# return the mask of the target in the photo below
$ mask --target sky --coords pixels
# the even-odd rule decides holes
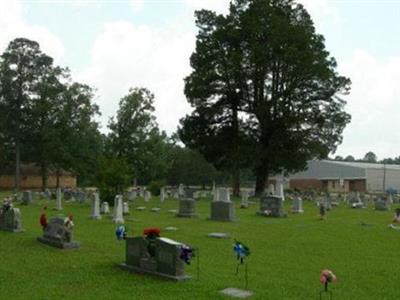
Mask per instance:
[[[141,86],[150,89],[155,95],[156,116],[160,128],[170,134],[176,130],[179,120],[191,111],[183,92],[184,84],[183,79],[191,72],[189,57],[195,48],[196,32],[194,10],[205,8],[222,13],[228,12],[229,0],[154,0],[108,1],[72,0],[58,1],[24,0],[1,0],[0,5],[0,53],[4,50],[13,38],[24,37],[38,41],[43,51],[54,58],[56,64],[69,67],[74,80],[91,85],[96,89],[95,102],[100,106],[102,131],[106,131],[109,118],[117,112],[119,99],[129,92],[129,88]],[[307,9],[313,18],[318,33],[324,35],[327,48],[338,63],[338,72],[352,79],[352,91],[346,98],[346,111],[352,115],[352,121],[343,132],[343,142],[332,156],[340,155],[361,158],[369,151],[373,151],[379,159],[400,156],[400,127],[397,122],[400,118],[400,34],[400,0],[299,0]]]

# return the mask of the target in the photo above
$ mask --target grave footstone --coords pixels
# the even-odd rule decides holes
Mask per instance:
[[[53,217],[48,224],[43,233],[43,237],[38,237],[38,241],[51,246],[64,249],[79,248],[79,243],[73,240],[72,233],[72,229],[66,226],[66,220],[62,217]]]
[[[100,203],[99,194],[96,192],[92,194],[92,209],[91,218],[96,219],[101,219],[100,208]],[[105,203],[107,202],[102,202]],[[108,203],[107,204],[108,206]]]
[[[113,222],[116,223],[124,223],[123,212],[123,202],[122,195],[116,195],[115,198],[114,203]]]
[[[253,296],[253,292],[247,290],[243,290],[235,288],[226,288],[222,290],[219,292],[227,296],[229,296],[235,298],[242,298],[240,299],[247,298]]]
[[[20,208],[14,208],[8,203],[4,204],[0,210],[0,230],[15,232],[21,232],[23,231],[22,226],[21,213],[19,209]]]
[[[152,212],[156,212],[156,213],[160,212],[161,209],[157,207],[155,207],[151,209]]]
[[[283,207],[283,202],[281,197],[274,195],[265,195],[260,198],[260,210],[256,213],[258,214],[266,216],[277,217],[285,217],[288,215],[284,212]]]
[[[209,237],[221,239],[226,239],[230,237],[228,233],[219,233],[215,232],[217,233],[209,233],[208,236]]]
[[[105,201],[101,203],[101,207],[100,210],[101,214],[106,214],[110,213],[109,204],[109,203]]]

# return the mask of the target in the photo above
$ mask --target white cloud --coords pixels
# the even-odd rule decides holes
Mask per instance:
[[[311,16],[312,20],[313,20],[318,32],[325,31],[330,27],[335,26],[337,31],[338,30],[337,26],[341,24],[342,22],[339,11],[334,2],[335,1],[323,0],[299,0],[298,2],[302,4],[306,9]]]
[[[230,1],[228,0],[183,0],[184,3],[192,10],[208,9],[211,10],[218,12],[216,13],[221,13],[226,14],[229,10],[229,5]]]
[[[134,12],[136,13],[142,11],[144,7],[144,0],[131,0],[130,3],[130,5],[133,11]]]
[[[64,54],[64,49],[62,41],[45,27],[43,26],[29,25],[24,22],[21,2],[13,0],[7,1],[0,1],[0,52],[3,52],[11,40],[19,37],[23,37],[35,40],[40,44],[42,51],[51,56],[58,62],[60,61]]]
[[[128,93],[130,87],[144,86],[151,90],[155,95],[156,116],[161,128],[171,133],[175,130],[179,119],[189,112],[190,108],[183,94],[184,83],[182,79],[190,73],[189,58],[194,49],[195,39],[194,34],[183,32],[173,27],[165,27],[161,29],[156,29],[145,26],[135,26],[128,22],[121,21],[106,24],[103,31],[96,39],[92,51],[92,59],[90,66],[79,72],[75,78],[98,88],[98,100],[103,116],[103,125],[107,125],[108,119],[117,111],[119,99]]]
[[[352,116],[352,120],[345,130],[344,135],[344,142],[340,147],[338,153],[345,156],[350,155],[361,158],[369,151],[373,151],[380,158],[399,156],[400,133],[397,129],[397,121],[400,114],[400,106],[398,105],[400,97],[400,86],[397,79],[400,78],[400,56],[388,58],[385,62],[377,59],[369,53],[363,50],[355,50],[350,60],[341,64],[339,72],[351,78],[352,82],[352,87],[351,94],[346,97],[347,103],[346,109]]]

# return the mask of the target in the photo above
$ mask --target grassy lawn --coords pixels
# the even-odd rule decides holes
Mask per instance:
[[[355,210],[342,206],[329,212],[325,221],[318,220],[318,209],[313,203],[304,203],[305,214],[291,215],[284,219],[277,219],[255,216],[259,204],[254,204],[248,209],[239,209],[239,201],[236,202],[236,214],[240,221],[232,223],[224,223],[207,220],[210,212],[210,201],[201,199],[197,207],[200,214],[199,219],[183,219],[174,217],[168,210],[178,208],[178,201],[169,199],[162,204],[154,197],[150,203],[139,201],[130,204],[132,214],[126,219],[129,235],[141,235],[143,228],[150,226],[166,227],[174,226],[179,229],[174,232],[162,231],[162,235],[200,248],[200,280],[196,280],[196,264],[187,267],[186,272],[194,277],[190,281],[176,283],[148,276],[132,274],[118,268],[117,264],[124,261],[125,243],[117,241],[114,235],[115,227],[110,218],[104,216],[102,220],[90,220],[90,204],[64,203],[64,214],[73,213],[75,226],[74,239],[81,243],[80,250],[59,250],[37,242],[36,237],[40,236],[39,216],[44,199],[29,206],[20,206],[25,232],[18,234],[0,231],[0,299],[191,299],[227,299],[218,292],[225,287],[245,288],[243,269],[235,276],[236,260],[232,248],[234,237],[249,246],[252,253],[248,259],[249,289],[255,292],[253,299],[316,299],[321,288],[319,281],[320,269],[331,268],[338,277],[338,282],[330,287],[333,292],[334,299],[398,299],[400,232],[387,228],[394,212],[376,212],[371,208]],[[220,240],[207,237],[209,232],[225,232],[230,234],[231,239]],[[147,206],[147,211],[135,211],[134,206]],[[149,212],[151,207],[161,207],[161,213]],[[59,214],[49,209],[48,216]],[[48,201],[49,207],[54,207],[54,201]],[[361,221],[371,225],[361,226]],[[0,192],[0,199],[7,195]]]

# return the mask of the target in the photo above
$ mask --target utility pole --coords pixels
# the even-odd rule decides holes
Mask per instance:
[[[383,193],[385,193],[386,179],[386,163],[384,162],[383,177]]]

